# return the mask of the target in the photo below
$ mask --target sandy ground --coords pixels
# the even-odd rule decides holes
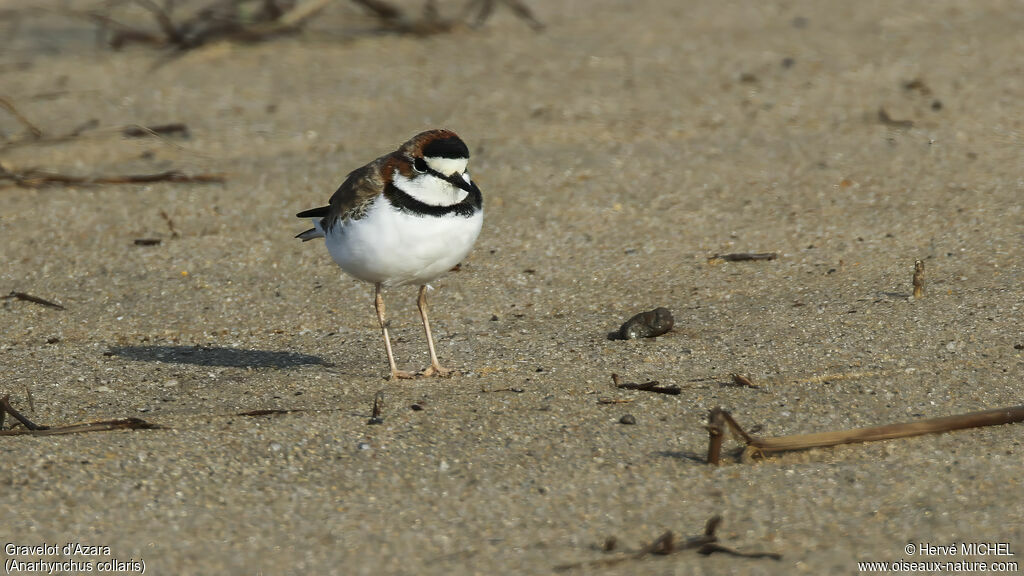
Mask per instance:
[[[570,0],[531,3],[548,29],[536,34],[502,8],[484,28],[423,39],[360,34],[371,22],[345,3],[330,6],[303,36],[248,46],[217,44],[166,62],[150,47],[114,52],[96,44],[93,24],[61,14],[96,3],[53,3],[54,12],[0,3],[0,92],[49,135],[65,134],[94,118],[98,127],[67,143],[4,147],[0,159],[9,170],[33,167],[84,175],[179,170],[226,173],[224,185],[170,184],[0,189],[0,292],[21,291],[62,303],[64,312],[10,299],[0,307],[0,389],[37,421],[53,425],[133,415],[164,429],[0,440],[0,542],[27,545],[77,543],[110,547],[100,557],[3,553],[8,560],[144,561],[150,574],[544,574],[563,563],[606,558],[598,547],[610,536],[632,551],[668,530],[695,536],[714,513],[723,515],[722,542],[741,550],[781,552],[782,561],[684,553],[574,571],[595,574],[817,574],[857,572],[857,561],[937,560],[1024,561],[1024,425],[786,454],[758,464],[705,465],[707,410],[720,405],[766,436],[865,426],[1021,404],[1024,309],[1024,12],[1013,2],[714,2]],[[453,379],[389,383],[369,286],[342,276],[321,245],[291,238],[306,227],[293,213],[325,202],[344,175],[424,128],[456,129],[472,149],[471,171],[484,192],[486,221],[476,248],[460,271],[438,282],[430,300],[440,357],[463,372]],[[411,287],[388,293],[398,363],[416,369],[428,362]],[[627,317],[660,305],[673,310],[677,328],[654,340],[614,342],[605,337]],[[962,543],[1006,543],[1013,556],[905,553],[906,545]],[[189,139],[121,138],[118,126],[186,122]],[[654,379],[683,388],[678,397],[614,389],[612,371],[635,383]],[[711,254],[778,251],[770,262],[708,263]],[[926,263],[926,298],[910,297],[914,259]],[[0,134],[10,142],[25,135],[16,120],[0,111]],[[383,425],[366,424],[377,391],[384,391]],[[734,371],[762,385],[756,389],[727,386]],[[274,416],[237,416],[255,409],[298,410]],[[913,126],[880,123],[881,109]],[[158,246],[135,246],[142,237],[162,238]]]

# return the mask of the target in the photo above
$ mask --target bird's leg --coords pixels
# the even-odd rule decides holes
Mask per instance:
[[[381,328],[387,355],[391,372],[391,379],[406,379],[415,377],[414,373],[398,370],[394,359],[385,317],[385,306],[382,294],[382,287],[381,283],[375,283],[375,304],[377,315]]]
[[[441,367],[437,358],[433,341],[427,313],[426,297],[427,285],[421,285],[419,291],[417,303],[423,324],[428,344],[431,366],[420,372],[419,375],[424,376],[432,376],[447,377],[452,375],[452,370]]]

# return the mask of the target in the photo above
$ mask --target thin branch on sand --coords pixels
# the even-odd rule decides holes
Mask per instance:
[[[979,427],[1008,424],[1024,421],[1024,405],[929,419],[914,422],[893,424],[842,431],[831,431],[770,438],[761,438],[750,435],[737,423],[730,413],[720,408],[713,408],[709,414],[709,443],[707,463],[719,465],[726,430],[731,431],[746,444],[746,453],[756,457],[763,457],[771,453],[801,450],[845,444],[893,439]]]
[[[60,435],[100,431],[119,430],[154,429],[160,427],[138,418],[130,418],[96,421],[65,426],[53,427],[36,424],[23,415],[10,404],[9,395],[5,395],[0,398],[0,436],[11,436],[22,435],[43,436]],[[2,429],[4,416],[9,414],[23,426],[22,428]]]
[[[0,164],[0,187],[5,181],[22,188],[37,188],[49,185],[72,185],[85,186],[111,184],[139,184],[161,182],[209,184],[208,183],[225,183],[226,175],[218,173],[210,173],[188,174],[175,170],[146,174],[118,175],[100,175],[78,176],[45,171],[33,168],[20,171],[9,171]]]

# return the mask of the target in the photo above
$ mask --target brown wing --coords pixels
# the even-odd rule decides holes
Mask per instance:
[[[385,156],[349,173],[346,178],[329,200],[329,205],[304,211],[296,215],[301,218],[309,218],[322,217],[321,226],[324,231],[328,231],[340,220],[361,218],[370,204],[380,194],[384,187],[384,182],[380,175],[380,168],[389,158]]]

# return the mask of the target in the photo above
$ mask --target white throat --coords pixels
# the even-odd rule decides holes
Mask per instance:
[[[427,173],[417,174],[410,179],[404,176],[396,169],[391,179],[393,184],[401,190],[419,201],[432,206],[450,206],[458,203],[465,199],[468,193],[444,180]]]

